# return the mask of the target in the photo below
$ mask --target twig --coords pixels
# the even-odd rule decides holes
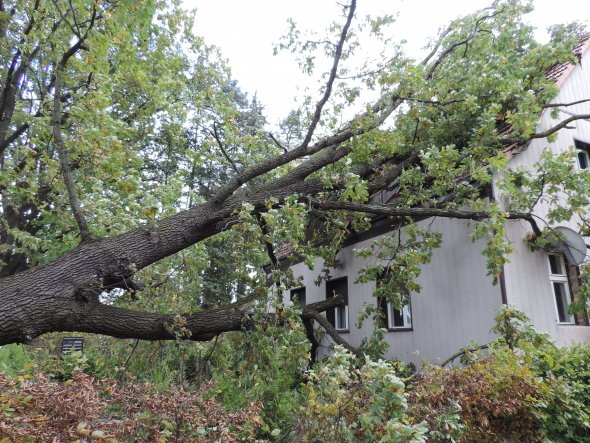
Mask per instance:
[[[129,362],[131,357],[137,348],[140,341],[141,340],[137,339],[134,345],[123,366],[124,367],[126,368]]]
[[[590,99],[584,99],[576,101],[567,103],[549,103],[544,105],[543,108],[563,107],[567,107],[583,103],[590,101]]]
[[[307,147],[310,142],[321,117],[323,108],[331,95],[332,89],[337,73],[338,67],[342,54],[344,45],[356,8],[356,0],[352,0],[349,9],[347,20],[341,32],[339,41],[336,47],[333,64],[329,76],[323,96],[317,104],[312,120],[301,146]]]
[[[504,12],[503,9],[492,14],[481,17],[477,20],[470,34],[464,39],[454,43],[440,54],[434,62],[434,63],[426,75],[426,79],[429,80],[433,77],[435,70],[441,65],[445,58],[455,51],[459,46],[465,46],[465,50],[464,57],[469,45],[469,44],[475,37],[477,33],[482,32],[489,33],[489,31],[480,29],[479,27],[483,21],[490,19]],[[430,54],[424,61],[428,61],[432,55]],[[446,36],[448,32],[445,32],[442,37]],[[427,64],[423,62],[424,65]]]
[[[275,144],[281,149],[285,152],[289,151],[283,146],[282,145],[274,136],[271,132],[268,132],[268,135]]]
[[[234,162],[229,156],[226,151],[221,140],[217,130],[217,124],[215,121],[213,124],[213,131],[211,134],[215,139],[223,155],[230,164],[236,173],[239,174],[239,170]]]
[[[489,348],[490,344],[486,344],[471,348],[464,348],[450,356],[450,357],[443,362],[441,363],[441,367],[443,367],[450,363],[457,358],[461,356],[470,352],[475,352],[480,350],[484,350]]]

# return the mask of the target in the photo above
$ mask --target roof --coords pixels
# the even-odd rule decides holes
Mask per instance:
[[[554,81],[559,88],[562,85],[573,70],[577,64],[581,64],[583,56],[590,46],[590,35],[581,40],[573,49],[574,54],[578,60],[576,64],[569,62],[564,62],[558,63],[549,68],[546,73],[546,78]],[[370,202],[375,203],[388,204],[397,193],[395,190],[385,189],[377,192],[370,196]],[[291,243],[280,244],[275,253],[276,258],[280,261],[284,260],[294,251]],[[512,130],[512,125],[505,122],[498,122],[498,131],[500,135],[508,135]],[[519,145],[515,143],[504,149],[505,155],[510,159],[514,154],[514,148]],[[458,177],[457,180],[464,180],[469,178],[471,174],[465,173]]]
[[[554,65],[547,70],[546,77],[548,79],[554,80],[557,86],[560,87],[564,82],[571,72],[572,72],[576,65],[569,62],[562,62]],[[579,64],[581,64],[582,58],[587,49],[590,47],[590,37],[585,37],[587,38],[581,40],[573,49],[574,54],[577,58]]]

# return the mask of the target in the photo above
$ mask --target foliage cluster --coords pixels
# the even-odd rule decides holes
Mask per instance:
[[[264,424],[261,429],[261,434],[286,437],[292,433],[297,413],[298,397],[298,388],[303,379],[310,355],[309,350],[310,346],[296,312],[291,310],[280,310],[277,320],[281,325],[258,321],[258,325],[252,332],[227,334],[219,345],[219,349],[212,358],[212,375],[215,382],[213,394],[232,410],[238,410],[253,402],[260,402],[262,406],[261,413]]]
[[[497,315],[495,331],[502,336],[484,352],[466,352],[462,366],[446,368],[425,364],[419,372],[411,373],[403,365],[351,354],[338,346],[331,357],[309,368],[309,346],[295,310],[281,311],[275,325],[252,314],[250,319],[256,326],[252,332],[227,334],[209,345],[187,343],[133,347],[130,359],[128,344],[101,356],[94,343],[86,353],[60,357],[14,345],[1,348],[0,361],[6,374],[0,378],[0,436],[12,441],[43,439],[58,435],[79,438],[92,435],[125,441],[134,436],[149,439],[192,441],[253,439],[356,442],[379,441],[515,441],[590,442],[590,346],[555,347],[545,335],[535,330],[523,313],[506,306]],[[151,362],[135,365],[131,362],[151,357]]]
[[[521,364],[513,353],[507,353],[506,359],[499,361],[493,358],[487,358],[476,361],[465,367],[448,369],[431,366],[416,376],[410,400],[410,413],[418,420],[427,420],[430,429],[436,430],[438,436],[446,435],[440,440],[447,441],[457,440],[464,441],[543,441],[538,432],[538,420],[534,410],[549,394],[547,385],[539,379],[529,366]],[[458,414],[460,426],[453,428],[449,427],[448,419],[449,415]]]
[[[354,355],[346,351],[341,347],[336,347],[335,354],[323,364],[309,371],[308,375],[309,381],[302,387],[303,401],[299,408],[299,430],[305,441],[330,442],[422,442],[428,430],[424,424],[411,425],[406,413],[407,405],[404,382],[397,375],[394,366],[388,362],[367,360],[362,366],[355,368]]]

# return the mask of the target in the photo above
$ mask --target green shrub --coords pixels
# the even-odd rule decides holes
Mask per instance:
[[[253,402],[260,402],[262,406],[261,414],[264,424],[260,430],[260,437],[272,437],[289,438],[294,426],[294,418],[298,399],[297,388],[301,382],[308,363],[310,346],[299,318],[295,312],[288,310],[280,310],[275,324],[268,322],[265,316],[250,319],[256,325],[251,332],[226,334],[221,340],[212,358],[213,379],[215,383],[213,393],[229,410],[238,410]]]
[[[404,383],[396,374],[392,365],[382,360],[372,362],[367,356],[365,363],[359,368],[354,368],[355,357],[337,345],[334,355],[324,363],[309,371],[309,381],[302,387],[304,399],[299,408],[300,424],[300,431],[305,441],[324,442],[424,442],[427,429],[424,424],[411,425],[406,414],[407,404]]]
[[[590,345],[578,345],[567,348],[559,348],[552,343],[547,335],[536,330],[525,315],[513,307],[507,306],[501,308],[496,319],[495,331],[502,337],[490,346],[489,355],[470,354],[464,367],[446,369],[428,365],[415,377],[410,397],[410,412],[416,421],[426,420],[431,431],[429,437],[436,441],[513,441],[590,442]],[[460,420],[455,423],[449,416],[454,411]],[[453,431],[460,429],[461,435]]]
[[[550,394],[548,388],[537,376],[530,366],[508,348],[504,348],[495,355],[477,360],[467,366],[447,369],[434,366],[425,367],[421,373],[417,375],[410,397],[410,413],[418,420],[426,420],[430,428],[436,431],[440,441],[501,441],[505,440],[533,442],[542,440],[535,408],[544,402]],[[450,433],[445,437],[440,421],[455,407],[462,426],[462,435]]]
[[[31,364],[31,358],[25,346],[18,344],[9,344],[11,345],[0,346],[0,374],[4,374],[9,376],[13,376],[27,369]]]
[[[541,425],[540,430],[553,442],[590,442],[590,345],[576,345],[568,348],[559,348],[555,347],[538,350],[535,354],[535,365],[538,375],[554,387],[552,401],[538,407]]]

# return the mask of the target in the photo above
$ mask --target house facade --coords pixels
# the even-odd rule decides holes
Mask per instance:
[[[423,267],[418,282],[422,288],[419,294],[409,293],[409,304],[398,310],[388,305],[383,306],[387,328],[386,339],[390,345],[386,357],[419,364],[425,359],[440,363],[473,340],[481,344],[488,343],[496,338],[492,330],[497,309],[503,304],[513,305],[525,312],[538,329],[548,332],[559,346],[576,342],[590,342],[590,327],[586,316],[571,316],[566,310],[577,292],[579,281],[578,269],[566,261],[563,255],[539,250],[531,251],[525,240],[532,227],[525,221],[507,221],[506,234],[513,247],[509,263],[505,265],[499,283],[495,285],[487,274],[486,258],[480,253],[485,246],[484,241],[472,242],[470,236],[472,229],[467,221],[439,218],[422,220],[418,225],[443,233],[443,245],[434,251],[431,261]],[[335,293],[343,296],[348,304],[326,312],[328,320],[350,344],[358,345],[375,330],[371,320],[366,320],[361,327],[357,327],[358,313],[366,303],[378,304],[373,295],[377,282],[359,284],[355,281],[366,259],[356,256],[353,250],[368,247],[372,241],[382,236],[398,234],[393,223],[382,219],[380,226],[349,240],[336,257],[343,266],[330,271],[331,279],[315,285],[322,262],[318,259],[313,272],[303,262],[291,266],[295,276],[301,278],[302,286],[285,291],[284,300],[295,299],[306,304],[323,300]],[[577,168],[590,170],[590,120],[578,120],[559,131],[556,142],[550,143],[545,139],[535,139],[519,152],[510,152],[509,168],[521,167],[530,168],[537,162],[543,150],[548,148],[557,153],[574,148],[577,156]],[[577,65],[565,64],[554,67],[549,74],[561,88],[553,103],[571,103],[590,98],[590,39],[577,48],[578,61]],[[536,132],[544,131],[574,114],[590,114],[590,101],[561,108],[554,120],[549,112],[543,112]],[[494,180],[491,194],[501,205],[508,206],[497,186],[498,175]],[[548,210],[547,204],[541,200],[534,211],[543,219]],[[325,337],[323,345],[328,346],[330,341]]]

